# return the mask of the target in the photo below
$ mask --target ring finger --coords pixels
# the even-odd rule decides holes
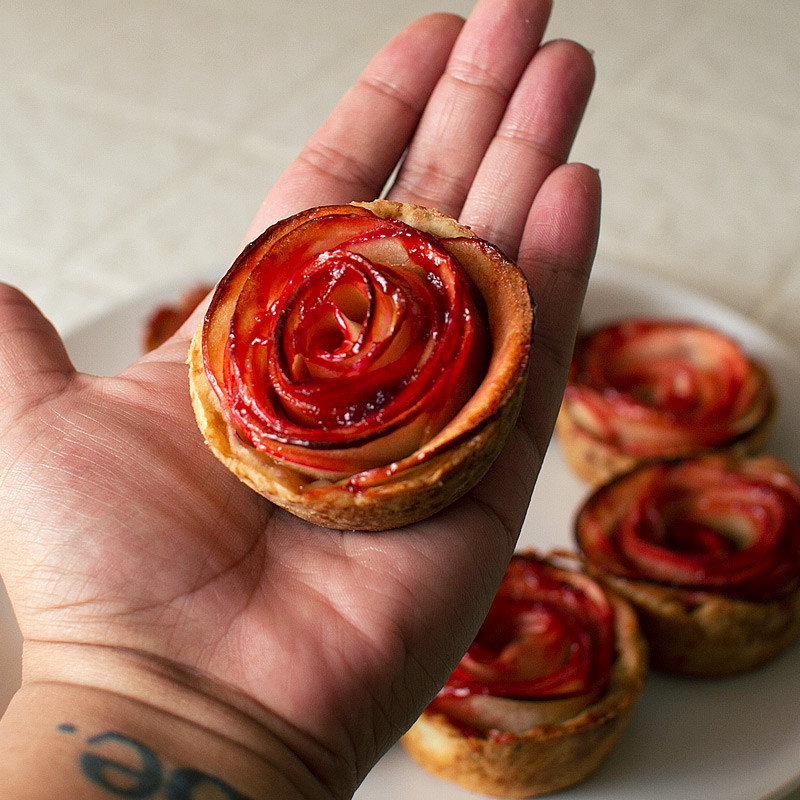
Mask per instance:
[[[592,89],[595,72],[590,54],[575,42],[553,41],[540,48],[522,78],[493,139],[487,148],[461,213],[461,220],[472,227],[478,235],[496,244],[512,259],[516,259],[520,242],[534,198],[549,174],[566,161]]]

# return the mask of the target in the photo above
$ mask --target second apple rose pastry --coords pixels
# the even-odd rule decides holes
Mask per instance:
[[[471,489],[496,458],[518,414],[526,377],[533,325],[533,304],[527,282],[521,271],[498,250],[452,218],[419,206],[382,201],[309,209],[271,227],[245,249],[219,285],[189,350],[189,377],[195,415],[209,447],[222,462],[252,488],[298,516],[331,528],[377,530],[408,524],[435,513]]]
[[[575,532],[589,572],[635,605],[650,645],[652,665],[668,672],[697,677],[721,676],[749,670],[775,657],[800,633],[800,483],[788,465],[771,455],[747,459],[720,453],[673,462],[655,462],[637,468],[597,489],[578,513]]]
[[[643,687],[647,671],[647,649],[630,604],[560,559],[527,552],[514,555],[492,606],[473,644],[436,698],[401,740],[408,753],[429,772],[473,791],[500,797],[528,797],[556,791],[583,780],[606,758],[627,723]]]
[[[753,454],[764,448],[776,409],[774,391],[766,370],[743,350],[737,342],[715,329],[686,320],[628,319],[585,333],[577,342],[564,399],[556,427],[566,459],[579,476],[595,486],[641,462],[657,458],[681,457],[712,449],[733,449],[744,454]]]

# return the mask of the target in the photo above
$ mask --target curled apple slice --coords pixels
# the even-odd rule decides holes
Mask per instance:
[[[371,203],[313,208],[275,224],[245,249],[218,286],[189,352],[190,384],[196,418],[210,448],[234,473],[260,493],[295,514],[325,526],[344,529],[381,529],[414,522],[440,510],[474,485],[495,458],[518,413],[526,373],[533,323],[533,306],[525,277],[501,252],[452,219],[419,206],[377,201]]]
[[[568,461],[583,478],[596,485],[645,460],[662,457],[681,457],[711,449],[732,448],[749,455],[764,447],[775,411],[775,398],[768,375],[735,341],[718,331],[696,323],[678,320],[632,319],[605,326],[581,337],[577,343],[557,428]]]
[[[674,462],[656,462],[643,465],[597,489],[581,508],[576,520],[576,537],[590,572],[624,595],[639,609],[646,636],[650,639],[654,665],[669,671],[695,675],[721,675],[752,668],[779,653],[800,632],[800,484],[788,465],[771,456],[745,459],[717,453]]]
[[[647,669],[647,652],[632,607],[588,576],[567,566],[554,557],[543,558],[531,552],[514,555],[492,606],[476,638],[440,692],[402,740],[410,755],[429,771],[472,790],[506,797],[526,797],[557,790],[583,779],[602,762],[621,733],[641,692]]]

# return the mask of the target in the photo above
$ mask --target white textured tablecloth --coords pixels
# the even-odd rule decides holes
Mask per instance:
[[[140,293],[201,274],[222,274],[239,247],[246,228],[266,190],[374,52],[407,21],[433,10],[469,13],[470,0],[338,0],[172,0],[2,0],[0,10],[0,278],[26,290],[65,334]],[[796,1],[692,0],[562,0],[555,5],[551,35],[575,38],[594,50],[599,80],[573,155],[599,168],[605,190],[599,257],[626,268],[668,278],[721,301],[752,318],[800,353],[800,4]]]

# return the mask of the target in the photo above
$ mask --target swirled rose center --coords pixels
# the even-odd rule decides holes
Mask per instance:
[[[377,267],[361,257],[345,252],[325,253],[321,265],[311,264],[306,279],[287,288],[274,304],[275,324],[265,315],[265,326],[272,331],[265,338],[267,377],[288,419],[300,426],[345,426],[366,418],[392,402],[415,375],[415,369],[427,362],[447,320],[447,309],[423,278]]]

